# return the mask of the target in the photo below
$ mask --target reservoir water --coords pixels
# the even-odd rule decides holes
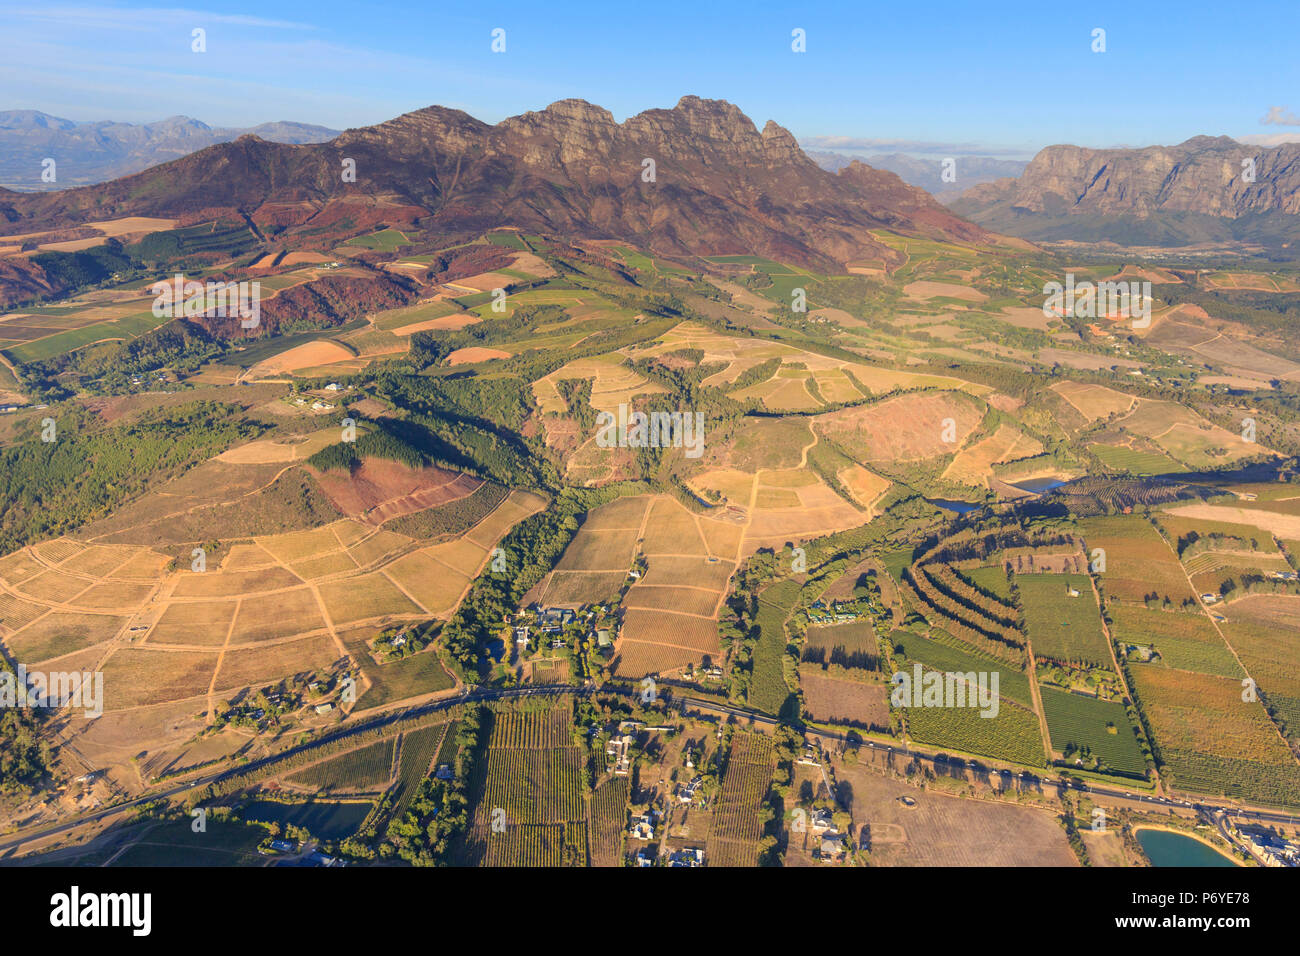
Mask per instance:
[[[1156,829],[1138,829],[1135,836],[1154,867],[1232,867],[1237,865],[1233,860],[1198,840],[1181,834]]]
[[[1043,476],[1012,483],[1018,489],[1036,494],[1042,493],[1064,485],[1066,481],[1050,476]]]

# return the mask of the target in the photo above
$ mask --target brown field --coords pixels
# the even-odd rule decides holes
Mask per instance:
[[[636,496],[616,499],[591,511],[584,520],[583,529],[592,531],[619,530],[639,530],[645,517],[647,509],[654,499],[649,496]]]
[[[556,566],[556,570],[577,571],[624,571],[631,567],[637,532],[633,530],[588,531],[584,526],[573,540]]]
[[[1035,456],[1042,453],[1044,449],[1040,442],[1009,425],[1001,424],[994,433],[963,449],[957,454],[942,475],[944,479],[974,486],[987,486],[992,474],[992,465]]]
[[[58,564],[81,552],[85,546],[76,541],[66,538],[59,538],[35,545],[32,549],[37,556],[48,564]]]
[[[153,589],[151,585],[112,581],[108,583],[94,585],[79,595],[74,602],[78,607],[96,610],[120,610],[134,608],[142,604]]]
[[[1300,515],[1291,515],[1257,509],[1199,503],[1168,508],[1168,514],[1196,520],[1233,523],[1250,526],[1285,539],[1300,538]]]
[[[389,531],[379,531],[366,537],[356,544],[349,547],[348,554],[360,567],[364,568],[381,561],[390,555],[407,548],[413,543],[413,539]]]
[[[628,640],[675,645],[700,653],[716,655],[718,651],[717,623],[712,619],[664,611],[651,611],[630,609],[625,616],[621,637]]]
[[[5,643],[16,658],[30,664],[65,655],[103,642],[115,636],[126,625],[128,618],[120,616],[53,611],[6,638]]]
[[[1045,316],[1041,308],[1033,307],[1005,307],[995,316],[1013,326],[1041,331],[1047,331],[1052,320]]]
[[[0,558],[0,580],[10,586],[21,582],[40,573],[45,569],[45,565],[35,559],[29,549],[24,549]]]
[[[313,473],[322,491],[343,514],[376,527],[402,514],[408,514],[465,497],[480,487],[481,481],[464,474],[434,467],[412,468],[401,463],[380,459],[368,459],[352,472],[334,471]]]
[[[420,609],[398,589],[395,584],[381,573],[375,572],[340,581],[323,583],[318,587],[331,622],[336,626],[389,616],[412,616],[420,614]]]
[[[198,574],[187,568],[176,576],[176,583],[172,593],[173,597],[192,597],[203,598],[240,596],[244,594],[286,589],[303,583],[284,568],[269,568],[260,570],[229,573],[211,570]]]
[[[336,644],[326,634],[263,647],[230,649],[223,656],[220,670],[216,677],[215,688],[225,691],[236,690],[247,686],[276,681],[293,674],[302,674],[326,669],[341,656]]]
[[[258,547],[279,562],[287,563],[342,550],[343,546],[330,525],[309,530],[262,537],[258,539]],[[236,556],[232,549],[231,558],[233,562]]]
[[[220,570],[225,572],[246,571],[269,567],[277,563],[275,558],[263,548],[255,544],[236,544],[231,546],[220,563]]]
[[[253,464],[284,463],[303,460],[330,444],[338,441],[341,434],[337,427],[329,427],[318,431],[306,437],[285,441],[270,439],[255,440],[228,450],[217,456],[217,460],[234,464]],[[366,429],[360,425],[357,432],[364,433]]]
[[[401,326],[392,330],[393,334],[399,336],[409,336],[419,331],[436,330],[459,330],[482,320],[478,315],[468,312],[463,312],[420,321]]]
[[[697,518],[676,500],[665,496],[655,498],[646,523],[643,549],[646,554],[706,555],[708,551],[701,533]]]
[[[735,565],[728,561],[712,561],[694,557],[656,556],[648,559],[648,569],[639,586],[656,586],[679,585],[693,586],[714,591],[724,591]]]
[[[698,493],[705,490],[712,491],[722,496],[726,502],[743,507],[748,507],[755,485],[755,477],[753,473],[729,468],[713,468],[692,476],[689,481],[690,486]]]
[[[61,563],[60,570],[100,577],[108,576],[137,554],[137,549],[118,546],[93,546]]]
[[[437,615],[449,614],[453,610],[471,579],[468,575],[452,569],[432,557],[427,549],[403,556],[385,568],[384,573],[404,592],[420,603],[427,612]]]
[[[1133,397],[1099,385],[1063,381],[1052,385],[1051,389],[1063,398],[1090,422],[1111,416],[1130,412],[1138,401]]]
[[[722,597],[722,592],[692,587],[654,586],[638,584],[629,591],[624,600],[624,607],[675,612],[712,618]]]
[[[467,538],[463,538],[434,545],[426,549],[429,555],[458,574],[469,577],[476,576],[488,559],[488,551]]]
[[[481,347],[468,347],[452,351],[446,357],[446,365],[453,366],[478,363],[489,360],[508,358],[510,353],[496,349]]]
[[[267,595],[254,595],[241,600],[230,638],[231,645],[257,642],[325,628],[325,624],[312,590],[306,587]]]
[[[47,606],[22,599],[16,595],[8,593],[0,593],[0,625],[12,632],[21,629],[49,610]]]
[[[817,430],[860,463],[910,461],[953,453],[980,420],[982,413],[973,402],[950,392],[906,394],[874,405],[853,407],[819,416],[815,420]],[[957,445],[943,442],[944,421],[951,418],[956,423]]]
[[[103,665],[105,712],[116,711],[132,707],[180,700],[206,694],[217,662],[217,653],[204,651],[171,651],[129,647],[116,650]]]
[[[109,576],[113,579],[144,579],[153,580],[160,576],[170,559],[166,556],[147,549],[133,548],[135,554]]]
[[[76,596],[90,588],[94,582],[86,578],[63,574],[55,570],[47,570],[21,583],[15,589],[25,596],[43,603],[68,603]]]
[[[282,375],[300,370],[342,362],[354,361],[356,357],[353,353],[336,343],[326,340],[316,340],[289,349],[284,352],[259,362],[248,371],[247,378],[253,380]]]
[[[973,288],[948,283],[929,281],[916,281],[903,286],[903,292],[910,297],[924,299],[939,297],[955,298],[973,302],[979,302],[988,299],[986,295]]]
[[[1183,750],[1203,754],[1255,761],[1274,766],[1293,768],[1296,760],[1259,702],[1242,702],[1242,685],[1239,680],[1138,663],[1130,668],[1142,707],[1162,750]]]
[[[1167,596],[1176,608],[1194,597],[1182,566],[1158,532],[1143,517],[1134,516],[1086,519],[1079,523],[1085,542],[1085,551],[1090,557],[1094,549],[1101,548],[1106,554],[1106,570],[1100,574],[1101,584],[1107,599],[1140,604],[1146,595],[1155,592],[1162,599]]]
[[[558,606],[592,604],[609,600],[616,596],[627,575],[626,571],[605,572],[555,571],[550,576],[542,594],[541,603],[548,606]]]
[[[964,799],[918,788],[874,773],[862,765],[846,764],[836,766],[836,776],[850,784],[854,822],[867,824],[873,864],[884,866],[1032,866],[1073,866],[1078,864],[1053,812],[1001,803]],[[904,795],[917,802],[910,809],[899,801]]]
[[[147,644],[166,644],[212,646],[219,647],[225,644],[231,623],[235,616],[238,602],[233,600],[214,602],[193,602],[175,603],[168,605],[150,631],[147,638]]]
[[[816,720],[835,723],[843,723],[882,730],[890,726],[890,709],[888,699],[888,688],[882,684],[837,679],[826,675],[818,665],[803,664],[799,669],[800,681],[811,717]]]
[[[312,580],[344,574],[357,570],[357,565],[346,551],[339,551],[290,563],[288,567],[292,572],[305,580]]]
[[[835,476],[858,504],[869,510],[893,484],[890,480],[876,474],[857,464],[842,470]]]

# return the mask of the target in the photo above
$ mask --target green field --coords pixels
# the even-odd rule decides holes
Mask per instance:
[[[890,640],[903,648],[903,654],[908,661],[920,661],[926,668],[947,672],[998,672],[999,696],[1003,699],[1016,702],[1027,708],[1032,708],[1032,695],[1027,674],[1019,669],[964,647],[958,647],[901,630],[890,636]],[[945,639],[956,643],[955,639],[943,635]]]
[[[1101,700],[1042,686],[1040,692],[1053,748],[1063,752],[1071,743],[1076,749],[1086,747],[1103,762],[1104,767],[1122,774],[1145,776],[1146,764],[1123,703]]]
[[[260,826],[209,820],[203,833],[194,833],[191,821],[188,817],[182,821],[171,821],[146,825],[137,841],[108,864],[113,867],[217,867],[257,865],[261,859],[256,848],[267,837],[267,831]]]
[[[978,709],[967,707],[904,707],[909,737],[919,743],[1031,766],[1042,766],[1046,760],[1037,715],[1024,708],[1003,700],[995,718],[982,718]]]
[[[799,585],[793,581],[784,581],[766,588],[760,595],[757,619],[760,635],[754,647],[751,679],[748,699],[751,706],[763,712],[774,715],[782,713],[792,695],[784,675],[784,662],[786,658],[787,636],[784,623],[799,595]]]
[[[1230,677],[1244,676],[1231,652],[1207,617],[1198,611],[1194,613],[1155,610],[1115,603],[1108,608],[1116,641],[1142,646],[1153,646],[1160,656],[1160,663],[1168,667]]]
[[[347,241],[344,245],[358,246],[375,251],[393,251],[402,246],[410,243],[410,239],[403,233],[397,230],[389,228],[375,233],[357,237]]]
[[[320,789],[353,789],[362,790],[377,787],[387,782],[392,775],[392,768],[396,738],[372,744],[327,760],[299,771],[287,778],[291,782]]]
[[[1163,454],[1141,451],[1119,446],[1100,444],[1092,444],[1087,447],[1108,467],[1140,476],[1185,473],[1188,469],[1173,459]]]
[[[1025,625],[1035,656],[1067,664],[1082,664],[1106,667],[1111,666],[1111,658],[1090,578],[1086,575],[1068,574],[1016,574],[1015,579],[1025,616]],[[1071,597],[1072,590],[1078,595]]]
[[[487,235],[487,241],[492,244],[519,251],[527,251],[528,248],[519,235],[513,232],[497,232]]]
[[[1007,604],[1013,603],[1010,580],[1003,566],[980,567],[957,571],[958,575],[967,579],[975,587],[995,596]]]
[[[12,361],[18,363],[41,361],[99,342],[113,340],[130,340],[171,321],[170,317],[155,318],[150,310],[117,319],[107,320],[78,328],[71,329],[5,349],[5,355]]]

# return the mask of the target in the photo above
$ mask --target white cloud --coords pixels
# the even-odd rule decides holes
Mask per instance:
[[[1300,129],[1292,133],[1253,134],[1236,137],[1237,141],[1245,144],[1269,147],[1274,147],[1289,143],[1300,143]]]
[[[1300,126],[1300,117],[1285,107],[1277,106],[1271,106],[1265,116],[1261,118],[1260,123],[1266,125]]]

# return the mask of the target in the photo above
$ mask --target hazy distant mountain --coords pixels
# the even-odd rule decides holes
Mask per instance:
[[[189,117],[177,116],[153,123],[137,124],[104,121],[79,123],[32,110],[0,111],[0,186],[18,190],[64,189],[119,178],[222,142],[229,142],[249,132],[271,141],[293,144],[320,143],[336,137],[339,131],[295,122],[270,122],[249,129],[215,128]],[[55,160],[56,183],[41,181],[46,158]]]
[[[948,204],[954,211],[996,231],[1035,240],[1113,241],[1120,244],[1178,246],[1201,242],[1257,244],[1280,252],[1300,238],[1300,143],[1269,147],[1241,144],[1227,137],[1198,136],[1176,146],[1101,150],[1065,145],[1049,146],[1034,157],[1020,177],[976,186]]]
[[[869,166],[893,172],[910,185],[922,188],[945,201],[958,195],[976,185],[989,182],[1005,177],[1020,175],[1027,165],[1027,161],[971,156],[955,156],[955,182],[949,183],[942,181],[942,158],[918,158],[900,153],[871,155],[859,159]],[[834,152],[807,150],[807,155],[827,171],[836,172],[854,161],[854,157]]]

